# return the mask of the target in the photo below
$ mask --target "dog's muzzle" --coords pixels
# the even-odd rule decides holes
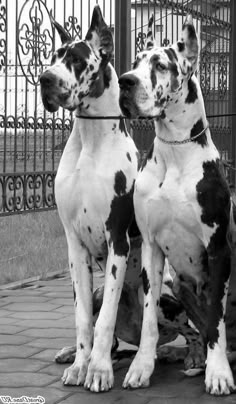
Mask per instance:
[[[49,111],[50,112],[55,112],[58,110],[59,106],[64,106],[69,98],[71,94],[71,91],[62,91],[61,88],[58,88],[58,80],[57,76],[48,70],[47,69],[40,77],[41,93],[42,99],[45,109]]]
[[[127,73],[122,75],[119,79],[120,93],[119,101],[121,110],[122,110],[123,114],[127,116],[128,118],[137,117],[139,114],[139,110],[136,104],[135,99],[135,95],[139,81],[139,80],[136,76],[132,74]]]

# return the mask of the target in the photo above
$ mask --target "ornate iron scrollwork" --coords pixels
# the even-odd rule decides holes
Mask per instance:
[[[0,37],[0,72],[6,65],[6,56],[7,52],[6,47],[6,39],[1,37]],[[0,34],[2,33],[6,33],[6,9],[5,5],[2,4],[2,0],[0,0]]]
[[[146,38],[146,34],[142,32],[139,32],[136,38],[136,42],[135,45],[136,49],[134,50],[136,50],[136,54],[143,50],[143,49],[145,42]]]
[[[0,176],[0,195],[2,195],[2,205],[0,202],[0,214],[8,214],[14,212],[19,212],[31,210],[38,210],[42,209],[55,208],[56,206],[54,194],[54,181],[56,172],[39,172],[33,173],[4,174]]]
[[[68,17],[68,22],[65,23],[65,28],[71,36],[75,39],[81,39],[82,35],[82,31],[80,25],[79,26],[77,17],[71,16]]]
[[[205,50],[204,49],[201,53],[200,62],[200,83],[202,91],[204,98],[210,93],[211,79],[211,73],[212,75],[211,68],[211,55],[209,51]]]
[[[227,86],[228,68],[228,63],[227,65],[228,58],[224,53],[220,53],[219,58],[218,78],[218,86],[220,99],[222,99],[224,98],[227,91]]]
[[[42,0],[34,0],[31,4],[27,0],[23,6],[19,17],[18,24],[19,28],[18,29],[19,34],[18,37],[18,55],[22,71],[27,80],[33,85],[37,85],[39,82],[39,77],[44,67],[48,64],[53,51],[53,38],[51,24],[48,11]],[[28,15],[28,21],[25,22],[25,16]],[[24,15],[24,22],[22,21]]]

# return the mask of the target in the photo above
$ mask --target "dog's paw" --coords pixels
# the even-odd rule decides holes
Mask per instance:
[[[73,363],[75,360],[76,347],[74,346],[70,346],[72,347],[65,347],[60,350],[55,356],[55,361],[58,363]]]
[[[148,387],[150,383],[150,377],[153,372],[155,363],[154,359],[142,354],[138,351],[133,361],[130,366],[123,383],[123,388],[133,388]]]
[[[85,361],[75,361],[69,368],[65,369],[64,373],[62,377],[62,382],[63,380],[64,385],[83,385],[86,377],[88,366],[88,362],[87,360]]]
[[[191,369],[205,369],[205,357],[204,350],[202,346],[197,345],[195,346],[189,347],[189,351],[184,360],[185,370],[187,371]]]
[[[220,395],[228,395],[236,390],[236,385],[235,387],[233,376],[227,360],[222,362],[221,361],[213,366],[207,366],[206,370],[205,379],[206,392],[210,393],[210,394],[219,396]]]
[[[114,382],[114,378],[111,358],[102,357],[104,358],[99,358],[99,360],[95,360],[91,357],[84,386],[84,387],[92,392],[102,392],[110,390],[113,386]]]

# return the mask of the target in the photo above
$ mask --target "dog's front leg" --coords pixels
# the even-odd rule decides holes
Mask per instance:
[[[141,339],[138,351],[131,365],[123,383],[124,388],[130,387],[135,388],[148,386],[150,381],[150,377],[154,369],[156,353],[156,347],[158,339],[157,313],[160,300],[160,295],[163,275],[164,261],[164,256],[160,248],[155,244],[144,241],[142,245],[142,275],[144,295],[143,314],[143,319],[141,335]]]
[[[226,354],[226,339],[225,316],[226,305],[231,262],[230,261],[230,250],[227,244],[221,249],[216,250],[214,255],[210,251],[209,258],[210,282],[210,302],[207,309],[208,321],[207,340],[208,338],[207,352],[206,373],[205,377],[206,391],[215,395],[226,395],[231,393],[235,388],[233,377]]]
[[[70,367],[66,369],[62,378],[65,385],[83,385],[85,380],[92,346],[93,336],[92,298],[93,288],[93,283],[91,261],[91,257],[87,250],[78,240],[77,236],[71,233],[67,233],[67,238],[69,254],[69,263],[73,287],[75,311],[76,329],[76,354],[74,363]]]
[[[129,246],[129,242],[128,238],[124,242],[126,245],[126,253],[122,255],[115,254],[113,242],[109,248],[109,251],[106,268],[104,294],[102,306],[95,326],[94,335],[94,343],[87,375],[85,383],[85,387],[95,392],[111,390],[114,380],[111,356],[111,352],[113,337],[116,320],[119,301],[123,285],[127,263]]]

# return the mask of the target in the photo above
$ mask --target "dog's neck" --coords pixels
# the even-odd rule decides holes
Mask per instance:
[[[101,145],[106,136],[110,136],[114,131],[114,127],[119,127],[119,116],[121,116],[121,111],[119,105],[119,92],[118,79],[114,69],[111,65],[111,76],[109,85],[98,98],[87,97],[86,102],[86,109],[81,109],[76,111],[77,123],[81,137],[82,144],[83,146],[94,150]],[[109,119],[114,116],[118,118]],[[100,118],[104,116],[104,120]]]
[[[156,122],[156,134],[167,141],[183,141],[190,138],[193,126],[200,120],[202,120],[202,127],[206,129],[208,125],[201,90],[197,78],[193,75],[191,79],[194,86],[193,94],[190,94],[188,82],[183,83],[182,89],[173,95],[162,115],[162,118]],[[206,131],[207,138],[210,138],[210,130]]]

